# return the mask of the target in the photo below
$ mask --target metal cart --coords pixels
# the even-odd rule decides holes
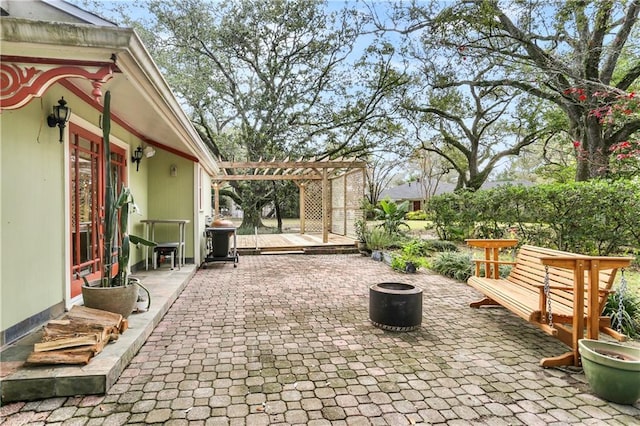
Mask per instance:
[[[205,266],[206,268],[206,263],[215,262],[233,262],[234,269],[237,265],[239,258],[237,248],[236,227],[209,227],[205,229],[206,237],[206,247],[207,253],[204,260]],[[233,246],[230,247],[231,236],[233,240]]]

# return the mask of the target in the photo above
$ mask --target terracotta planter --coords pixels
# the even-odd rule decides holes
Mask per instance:
[[[640,348],[621,345],[597,340],[581,339],[579,343],[579,350],[586,378],[594,393],[605,400],[621,404],[633,405],[640,397]]]
[[[98,287],[82,285],[82,292],[84,305],[88,307],[107,311],[117,313],[126,318],[132,313],[137,303],[139,288],[137,284],[139,282],[137,278],[129,278],[129,285],[125,286],[111,287]]]

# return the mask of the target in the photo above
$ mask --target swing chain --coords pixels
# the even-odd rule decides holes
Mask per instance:
[[[547,302],[547,313],[548,325],[553,328],[553,322],[552,309],[550,293],[549,267],[545,266],[544,290],[544,292]]]
[[[616,320],[617,320],[617,328],[616,328],[619,333],[622,333],[622,327],[623,317],[625,313],[625,309],[624,302],[625,294],[627,290],[627,283],[625,275],[625,270],[623,267],[621,270],[621,278],[617,293],[618,297],[618,312]]]

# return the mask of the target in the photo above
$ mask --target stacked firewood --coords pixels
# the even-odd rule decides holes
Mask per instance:
[[[100,352],[109,341],[118,339],[119,335],[127,329],[128,321],[118,314],[82,306],[75,306],[60,319],[50,321],[44,326],[42,341],[34,345],[34,350],[27,359],[27,364],[88,364],[91,358]]]

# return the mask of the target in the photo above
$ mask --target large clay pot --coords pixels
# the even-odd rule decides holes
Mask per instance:
[[[119,314],[126,318],[132,313],[137,303],[139,288],[137,284],[139,282],[137,278],[129,277],[129,285],[125,286],[112,287],[82,286],[82,293],[85,306],[92,308],[103,310]]]
[[[588,382],[595,394],[606,400],[621,404],[633,405],[640,397],[640,348],[616,344],[597,340],[582,339],[578,341],[583,368]]]

